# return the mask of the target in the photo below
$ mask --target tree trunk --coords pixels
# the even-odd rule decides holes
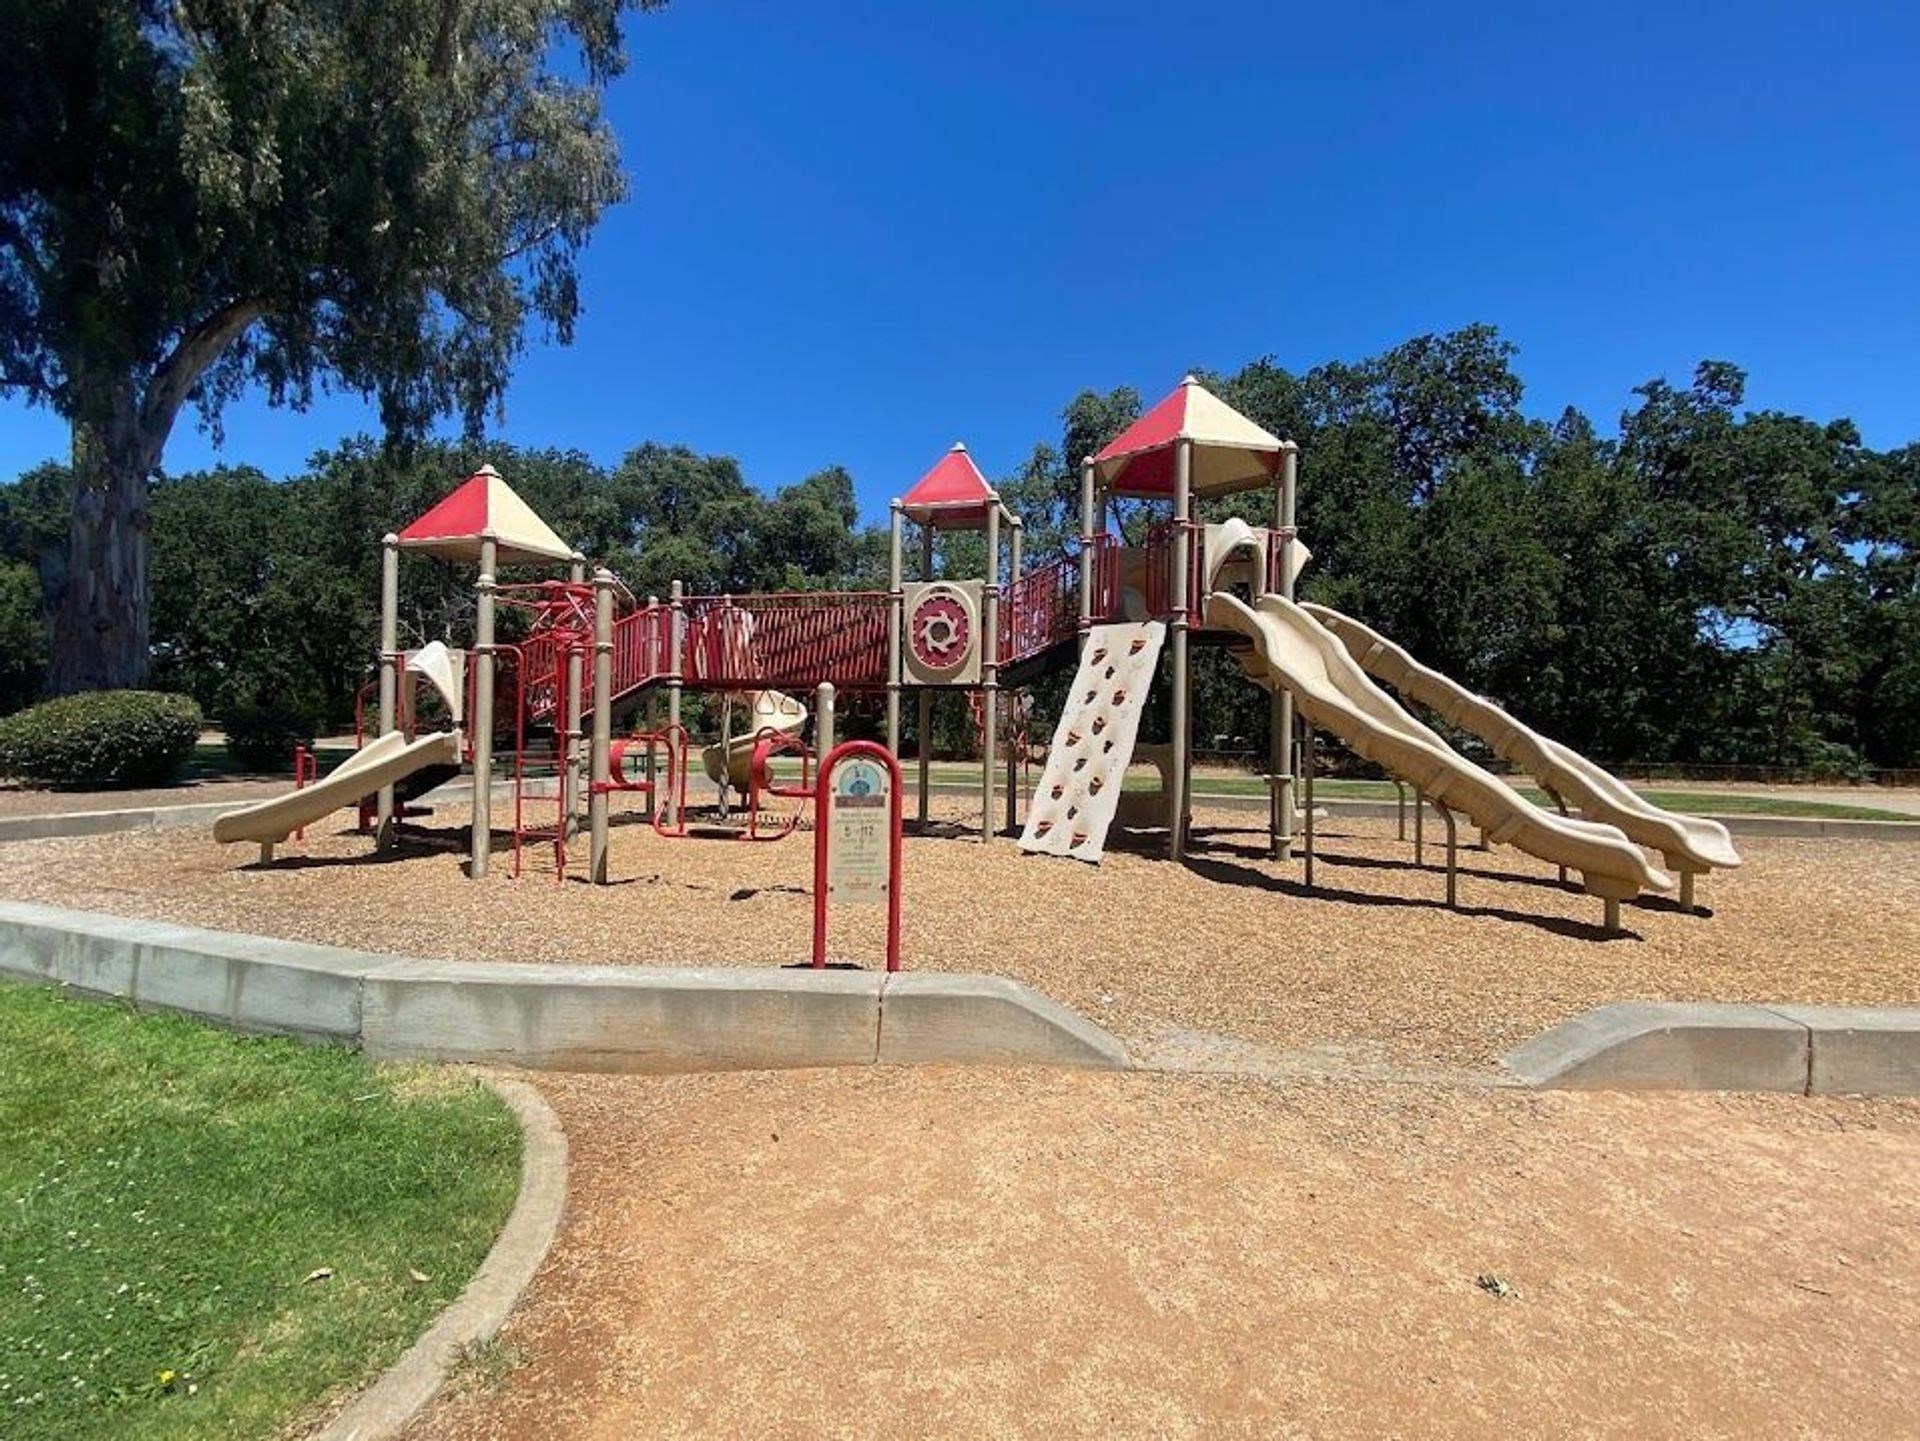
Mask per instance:
[[[146,682],[150,667],[148,580],[150,518],[147,463],[138,439],[138,425],[129,402],[106,425],[76,420],[72,428],[73,510],[65,584],[55,616],[49,690],[58,696],[87,690],[139,687]]]

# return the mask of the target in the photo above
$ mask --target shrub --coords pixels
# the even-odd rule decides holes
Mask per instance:
[[[317,728],[317,719],[304,708],[290,702],[269,700],[236,706],[225,719],[226,749],[245,768],[256,771],[279,771],[289,768],[296,745],[311,742]]]
[[[171,693],[139,691],[100,691],[59,698],[0,719],[0,773],[30,783],[57,786],[133,786],[165,784],[176,779],[192,753],[202,724],[201,710],[191,698]]]

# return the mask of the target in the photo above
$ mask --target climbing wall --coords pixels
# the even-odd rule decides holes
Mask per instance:
[[[1072,688],[1067,696],[1019,844],[1022,849],[1098,862],[1115,812],[1166,629],[1161,621],[1098,625],[1091,630]]]

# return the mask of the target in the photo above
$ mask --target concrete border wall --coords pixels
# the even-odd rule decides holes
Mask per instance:
[[[1737,1090],[1821,1094],[1920,1095],[1920,1008],[1870,1008],[1826,1006],[1683,1003],[1617,1003],[1585,1012],[1506,1054],[1504,1065],[1525,1083],[1540,1088]]]
[[[667,968],[509,964],[422,960],[14,902],[0,902],[0,978],[67,985],[80,992],[198,1016],[241,1030],[279,1033],[360,1047],[375,1058],[476,1062],[542,1069],[653,1072],[923,1063],[1127,1068],[1126,1052],[1110,1034],[1031,989],[1000,977],[777,968]]]

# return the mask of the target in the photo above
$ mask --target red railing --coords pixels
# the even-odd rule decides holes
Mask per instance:
[[[826,680],[842,690],[883,688],[886,684],[890,598],[886,592],[819,592],[732,596],[699,596],[684,598],[685,644],[683,680],[690,686],[715,689],[781,688],[802,689]]]
[[[1176,533],[1182,533],[1188,550],[1186,616],[1191,621],[1198,618],[1204,584],[1201,530],[1197,523],[1168,520],[1156,523],[1149,530],[1146,548],[1146,604],[1149,615],[1156,618],[1173,619],[1175,609],[1171,597],[1172,584],[1171,577]]]
[[[528,714],[536,720],[555,718],[563,694],[567,654],[577,647],[582,657],[582,713],[590,713],[593,703],[594,669],[591,632],[570,627],[533,633],[518,649],[529,678]],[[671,641],[671,609],[665,604],[635,610],[614,619],[611,696],[616,701],[638,687],[660,679],[670,673]]]
[[[1038,654],[1077,634],[1079,615],[1079,555],[1065,554],[1030,572],[1006,588],[1000,609],[998,656],[1000,665],[1009,665]],[[1110,534],[1095,536],[1092,617],[1096,622],[1110,618],[1115,606],[1117,567],[1117,540]]]

